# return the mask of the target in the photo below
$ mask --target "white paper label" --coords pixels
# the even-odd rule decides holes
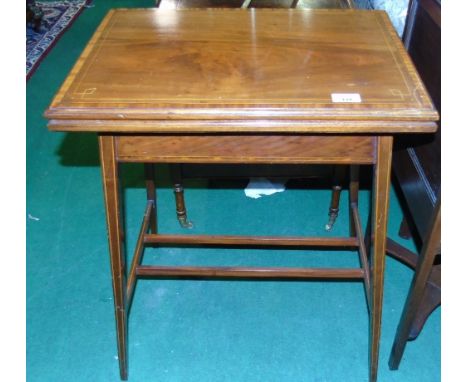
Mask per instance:
[[[333,93],[331,94],[332,102],[337,103],[359,103],[361,102],[361,98],[360,94],[356,93]]]

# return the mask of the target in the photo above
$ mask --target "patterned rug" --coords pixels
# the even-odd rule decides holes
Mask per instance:
[[[34,31],[31,26],[26,26],[27,45],[26,46],[26,75],[28,80],[41,61],[63,33],[68,28],[83,9],[89,0],[64,0],[60,1],[36,1],[36,5],[43,11],[43,17],[39,32]]]

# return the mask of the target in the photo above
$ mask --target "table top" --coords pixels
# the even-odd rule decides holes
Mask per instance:
[[[438,116],[415,69],[385,12],[360,10],[202,9],[170,10],[147,9],[116,9],[109,12],[78,60],[45,114],[52,130],[211,132],[229,131],[368,132],[427,132],[435,130]]]

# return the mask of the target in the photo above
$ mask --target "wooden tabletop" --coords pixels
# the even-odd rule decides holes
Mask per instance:
[[[109,12],[84,51],[45,114],[52,130],[137,131],[157,132],[162,131],[234,131],[369,132],[434,132],[437,114],[411,62],[385,12],[361,10],[199,9],[173,10],[143,9],[117,9]]]

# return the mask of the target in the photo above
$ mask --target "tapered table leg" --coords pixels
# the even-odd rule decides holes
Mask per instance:
[[[398,368],[415,319],[426,291],[428,281],[432,271],[435,257],[440,252],[441,227],[440,196],[439,198],[432,218],[431,228],[424,242],[423,247],[419,256],[417,265],[398,327],[394,341],[390,357],[389,364],[390,369],[394,370]]]
[[[101,163],[107,225],[112,277],[115,314],[117,330],[117,339],[120,374],[122,380],[127,380],[127,323],[126,300],[126,283],[125,256],[124,245],[120,233],[122,225],[122,219],[120,211],[120,196],[118,172],[118,165],[116,157],[114,136],[101,135],[99,138]]]
[[[406,239],[410,239],[411,237],[411,233],[408,221],[407,220],[405,217],[403,217],[401,222],[399,231],[398,235],[403,238]]]
[[[381,329],[381,321],[383,297],[383,290],[386,244],[387,220],[388,212],[389,192],[391,173],[391,159],[393,138],[390,136],[379,136],[377,142],[377,154],[376,163],[374,167],[373,192],[372,225],[371,261],[370,322],[370,382],[375,382],[377,379],[379,348]]]

